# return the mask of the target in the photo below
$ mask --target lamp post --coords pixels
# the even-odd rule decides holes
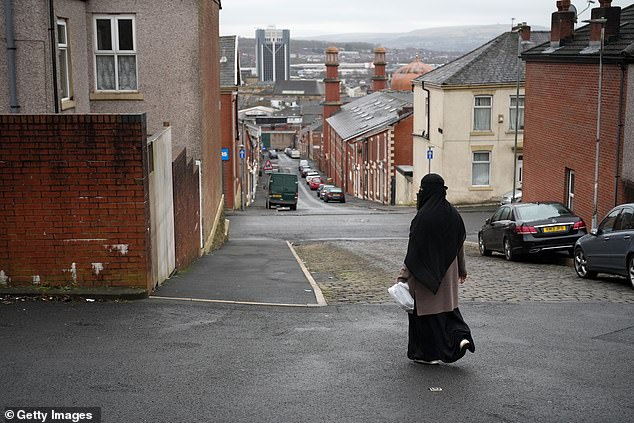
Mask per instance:
[[[597,24],[601,25],[601,29],[599,53],[599,70],[598,93],[597,115],[596,134],[595,161],[594,184],[594,192],[593,211],[591,229],[596,231],[597,227],[598,203],[598,177],[599,167],[600,145],[601,114],[602,106],[602,90],[603,68],[603,55],[605,32],[605,25],[608,19],[602,18],[583,21],[592,24]]]
[[[524,21],[513,28],[513,31],[517,32],[518,36],[517,59],[517,69],[515,105],[514,139],[514,150],[513,177],[513,181],[511,199],[511,203],[515,202],[516,198],[517,167],[518,132],[519,122],[519,102],[521,70],[521,57],[523,40],[522,39],[522,33],[527,25]]]
[[[243,144],[241,144],[237,147],[239,147],[239,153],[241,172],[241,210],[245,210],[245,170],[244,163],[246,154],[245,153],[245,149]]]

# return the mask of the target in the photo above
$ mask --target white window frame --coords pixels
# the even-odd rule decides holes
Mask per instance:
[[[478,132],[485,131],[491,131],[491,125],[493,102],[493,95],[475,95],[473,105],[473,130]],[[484,110],[488,110],[489,117],[487,127],[485,128],[477,128],[476,123],[477,115],[476,111],[480,110]],[[489,106],[481,106],[476,104],[478,99],[482,98],[486,98],[490,100]]]
[[[471,170],[472,176],[471,180],[472,186],[479,187],[487,187],[491,185],[491,156],[492,152],[489,150],[473,150],[472,153],[472,172]],[[474,167],[477,164],[488,164],[487,184],[475,184],[474,177],[475,176]],[[475,160],[476,154],[484,154],[485,152],[488,156],[488,160]]]
[[[72,94],[71,79],[70,75],[71,71],[70,66],[70,48],[68,30],[68,23],[66,19],[58,18],[57,21],[56,34],[58,35],[57,39],[58,59],[60,69],[58,69],[60,80],[60,86],[63,87],[62,81],[65,83],[67,93],[62,92],[61,99],[62,101],[72,99]],[[59,38],[59,29],[60,25],[64,28],[65,42],[61,42]],[[64,68],[66,72],[62,74],[62,65],[60,56],[60,52],[64,52]]]
[[[137,49],[136,24],[135,15],[125,14],[118,14],[106,15],[102,14],[93,16],[93,36],[94,40],[93,44],[94,52],[94,71],[95,75],[94,80],[96,92],[139,92],[139,86],[138,58]],[[122,56],[135,56],[136,89],[128,90],[123,90],[119,89],[119,81],[118,58]],[[109,89],[106,90],[98,88],[97,56],[114,56],[114,74],[115,90]],[[119,51],[118,47],[119,45],[118,20],[132,20],[133,50],[129,50]],[[111,40],[112,50],[98,50],[97,20],[109,20],[111,29]]]
[[[524,131],[524,126],[525,96],[520,94],[519,99],[520,101],[518,109],[519,117],[520,118],[518,121],[520,124],[518,131]],[[514,114],[516,110],[516,106],[512,104],[516,98],[516,95],[510,96],[509,119],[509,130],[514,131],[515,129],[515,121]]]

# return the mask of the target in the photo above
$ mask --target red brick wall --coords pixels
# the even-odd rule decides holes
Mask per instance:
[[[9,286],[33,285],[35,279],[41,286],[96,287],[131,287],[151,290],[151,257],[148,174],[145,114],[130,115],[0,115],[0,268],[10,280]]]
[[[174,225],[176,269],[183,270],[196,260],[200,254],[200,207],[199,184],[199,170],[192,160],[188,161],[186,151],[184,148],[172,164],[174,211]]]
[[[227,148],[229,152],[229,160],[222,162],[223,174],[223,190],[225,197],[225,208],[230,209],[234,209],[234,193],[235,179],[241,176],[237,175],[235,161],[239,159],[234,151],[234,139],[236,135],[235,130],[235,107],[237,107],[237,98],[233,92],[222,93],[221,99],[222,103],[221,115],[222,129],[222,148]]]
[[[413,165],[413,114],[397,123],[394,128],[394,135],[395,139],[394,148],[394,165]],[[392,172],[393,176],[394,172]]]
[[[221,139],[219,53],[219,6],[218,1],[199,0],[199,50],[200,68],[199,73],[201,92],[202,161],[203,169],[202,175],[203,181],[203,225],[205,242],[209,241],[217,214],[221,205],[222,186]],[[216,229],[224,230],[223,224]]]
[[[565,202],[566,184],[566,168],[574,170],[576,178],[574,211],[590,225],[593,212],[598,83],[598,64],[571,64],[527,63],[523,172],[523,201],[551,200]],[[599,176],[598,219],[602,218],[614,204],[614,189],[618,119],[619,89],[621,73],[617,65],[604,65],[604,74],[602,94],[601,136]],[[624,202],[624,187],[620,183],[618,203]]]

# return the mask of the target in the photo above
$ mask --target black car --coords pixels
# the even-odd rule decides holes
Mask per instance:
[[[484,224],[478,234],[479,251],[481,255],[489,255],[494,251],[503,252],[507,260],[514,260],[518,255],[557,251],[567,251],[571,256],[576,241],[587,233],[584,221],[573,213],[561,203],[553,202],[542,202],[538,203],[515,203],[501,206]]]
[[[574,254],[574,265],[577,275],[582,278],[595,278],[599,272],[626,276],[634,289],[634,203],[619,205],[611,210],[599,225],[597,229],[579,239],[575,245]]]

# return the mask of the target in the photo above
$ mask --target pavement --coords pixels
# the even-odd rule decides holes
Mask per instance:
[[[259,240],[237,241],[229,240],[222,248],[202,257],[185,272],[178,273],[157,289],[152,297],[162,299],[175,299],[195,301],[240,303],[265,305],[312,306],[323,304],[319,288],[312,279],[309,273],[304,273],[290,243],[274,240]]]

